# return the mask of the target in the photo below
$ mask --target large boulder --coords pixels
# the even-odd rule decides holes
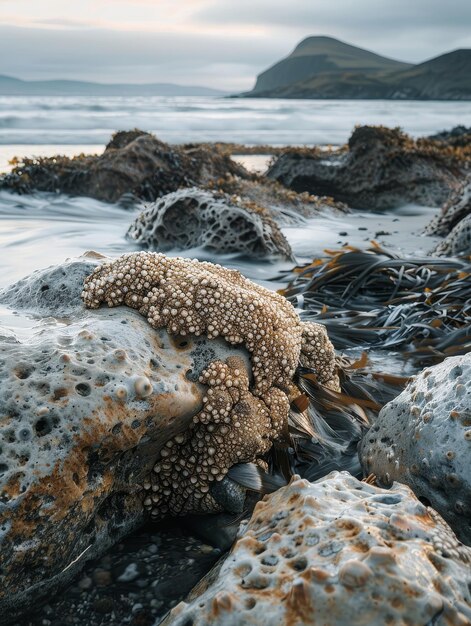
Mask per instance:
[[[239,198],[194,188],[180,190],[165,196],[154,204],[147,207],[132,223],[127,234],[129,238],[146,247],[162,251],[173,249],[186,249],[200,246],[217,253],[229,253],[236,252],[255,257],[279,256],[292,259],[292,252],[288,242],[267,210],[253,203],[243,202]]]
[[[171,146],[160,141],[151,134],[137,130],[115,134],[101,155],[95,156],[82,155],[71,158],[60,156],[36,159],[25,159],[9,174],[0,179],[0,188],[10,189],[24,194],[35,190],[61,192],[73,195],[89,196],[104,201],[115,202],[126,194],[131,194],[134,198],[150,201],[180,188],[208,182],[230,174],[249,178],[248,172],[229,157],[214,149],[203,146]]]
[[[431,504],[449,523],[461,541],[471,545],[471,472],[471,353],[461,356],[448,358],[444,362],[424,370],[415,378],[399,396],[384,407],[370,430],[363,439],[360,451],[361,459],[365,472],[374,474],[383,486],[390,486],[394,480],[409,485],[418,497]]]
[[[0,611],[2,625],[12,621],[42,598],[68,583],[87,560],[96,557],[145,520],[142,487],[166,442],[188,428],[193,416],[203,407],[204,387],[196,381],[208,363],[231,356],[248,367],[247,354],[243,348],[231,348],[222,340],[199,337],[171,338],[166,331],[153,329],[139,313],[129,308],[88,311],[80,300],[83,282],[100,260],[90,256],[37,272],[0,293],[0,303],[38,320],[30,336],[23,332],[21,341],[9,332],[0,332]]]
[[[355,208],[366,209],[386,209],[409,203],[431,206],[441,206],[458,186],[466,171],[467,159],[461,157],[460,148],[453,149],[431,140],[414,140],[399,130],[382,127],[363,126],[355,129],[346,147],[326,153],[316,149],[291,150],[281,155],[270,168],[267,175],[295,191],[330,196]]]
[[[88,558],[92,559],[142,522],[145,508],[154,519],[174,515],[226,512],[239,515],[246,509],[245,489],[230,478],[229,469],[250,463],[266,469],[273,443],[287,440],[290,400],[300,394],[292,382],[298,365],[315,372],[317,381],[334,391],[340,391],[334,350],[322,325],[301,321],[291,304],[281,296],[249,281],[238,272],[212,264],[140,251],[112,260],[90,256],[36,273],[0,293],[0,304],[39,319],[33,334],[23,331],[21,342],[10,333],[0,333],[0,613],[7,623],[40,599],[68,582]]]
[[[314,624],[334,626],[378,624],[406,624],[465,625],[471,623],[471,550],[461,545],[440,516],[417,500],[408,487],[397,484],[387,491],[358,480],[347,474],[335,472],[315,483],[297,479],[257,504],[251,519],[230,553],[194,590],[187,601],[176,606],[162,624],[166,626],[226,626],[280,624],[299,626]]]

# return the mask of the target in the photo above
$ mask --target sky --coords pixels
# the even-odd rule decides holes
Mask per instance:
[[[105,82],[169,82],[192,85],[203,85],[230,91],[250,90],[257,74],[285,56],[305,37],[311,35],[328,35],[390,57],[409,62],[419,62],[454,49],[471,47],[471,0],[311,0],[0,0],[0,73],[27,79],[64,78]]]

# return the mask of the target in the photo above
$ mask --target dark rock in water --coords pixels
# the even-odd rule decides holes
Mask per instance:
[[[147,247],[162,251],[173,249],[184,249],[201,246],[218,253],[228,253],[237,252],[255,257],[278,256],[292,259],[292,251],[286,239],[268,211],[253,203],[246,203],[224,194],[218,194],[196,188],[180,190],[165,196],[154,204],[146,208],[132,223],[127,234],[133,240]]]
[[[459,125],[448,131],[442,131],[433,135],[429,136],[428,139],[445,142],[450,145],[457,146],[463,146],[471,144],[471,127],[467,127],[463,125]]]
[[[471,623],[471,549],[459,543],[451,530],[436,512],[420,503],[408,487],[396,484],[388,491],[360,481],[345,473],[334,472],[314,483],[297,478],[257,504],[252,516],[226,559],[218,564],[192,592],[186,602],[176,605],[161,626],[228,626],[277,624],[346,626],[363,626],[367,624],[409,624],[464,625]]]
[[[462,183],[443,206],[441,211],[428,225],[424,232],[429,235],[441,235],[446,236],[466,217],[471,213],[471,178]]]
[[[431,140],[414,140],[399,130],[382,127],[363,126],[354,130],[347,147],[328,153],[317,150],[300,149],[283,153],[271,167],[266,175],[297,191],[330,196],[353,207],[363,209],[387,209],[411,202],[429,206],[440,206],[458,186],[464,175],[469,157]]]
[[[202,146],[171,146],[160,141],[154,135],[137,130],[115,133],[102,155],[94,156],[81,155],[71,158],[60,156],[36,159],[24,159],[11,173],[0,178],[0,188],[26,193],[36,190],[59,192],[96,198],[104,201],[117,202],[123,194],[132,194],[141,199],[150,201],[180,188],[207,183],[229,174],[249,178],[248,172],[230,158],[217,150]]]
[[[84,276],[89,275],[97,260],[90,256],[38,272],[0,293],[1,304],[38,317],[39,322],[29,340],[12,341],[11,337],[0,338],[0,612],[2,625],[8,623],[69,582],[88,560],[98,556],[144,521],[141,484],[151,471],[163,446],[191,423],[193,416],[201,409],[204,388],[189,378],[190,371],[197,376],[212,361],[234,354],[249,362],[243,348],[230,348],[222,340],[186,337],[184,343],[170,337],[165,330],[157,331],[137,312],[126,307],[93,311],[86,310],[80,299]]]
[[[418,497],[431,504],[448,522],[461,541],[471,545],[471,472],[471,353],[463,356],[448,358],[442,363],[422,371],[397,398],[384,406],[373,426],[363,439],[360,452],[362,462],[365,472],[374,474],[381,483],[389,485],[394,481],[403,482],[410,486]]]

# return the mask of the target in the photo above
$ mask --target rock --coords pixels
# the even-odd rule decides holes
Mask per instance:
[[[275,162],[268,171],[267,176],[276,180],[295,191],[330,196],[353,207],[363,209],[388,209],[411,202],[429,206],[440,206],[447,200],[451,192],[455,190],[463,178],[467,162],[458,149],[454,151],[438,142],[423,139],[415,141],[398,129],[390,129],[383,127],[364,126],[355,129],[346,147],[328,153],[315,149],[302,149],[285,152]]]
[[[470,472],[471,456],[471,353],[461,356],[451,357],[439,364],[422,371],[397,398],[383,407],[374,425],[366,435],[361,445],[360,454],[365,472],[374,474],[379,482],[387,486],[394,480],[409,485],[418,497],[431,504],[448,522],[461,541],[471,545],[471,476]]]
[[[218,194],[196,188],[180,190],[165,196],[154,204],[146,208],[132,223],[127,234],[129,238],[147,247],[162,251],[173,249],[182,250],[200,246],[218,253],[229,253],[236,252],[255,257],[278,256],[292,259],[293,255],[288,242],[267,210],[252,203],[244,203],[225,194]]]
[[[437,256],[471,256],[471,214],[469,214],[460,221],[451,231],[436,247],[430,254]]]
[[[427,138],[437,141],[443,142],[449,145],[456,146],[468,146],[471,142],[471,127],[467,127],[463,125],[458,125],[449,130],[450,131],[445,130],[430,136]]]
[[[461,184],[459,188],[453,193],[448,201],[443,205],[441,212],[429,223],[424,232],[429,235],[441,235],[446,236],[466,217],[471,213],[471,180],[467,180]]]
[[[287,431],[290,396],[300,392],[293,388],[293,377],[298,365],[314,370],[319,383],[335,391],[340,390],[334,350],[323,325],[301,321],[293,306],[282,296],[250,281],[237,272],[215,264],[180,258],[170,258],[158,253],[142,252],[128,254],[100,266],[86,279],[82,296],[86,306],[94,309],[103,304],[114,307],[124,304],[138,310],[155,329],[165,327],[169,333],[181,336],[205,334],[208,338],[222,337],[231,345],[245,344],[251,358],[251,367],[247,368],[238,358],[228,358],[225,363],[217,360],[204,369],[199,380],[208,387],[201,412],[193,416],[193,425],[185,432],[181,432],[166,443],[159,460],[143,484],[146,494],[144,505],[155,519],[169,512],[174,515],[225,510],[231,500],[237,510],[239,497],[237,490],[223,484],[223,480],[230,468],[238,463],[262,462],[276,440],[283,439]],[[217,488],[225,490],[224,506]]]
[[[199,375],[210,362],[234,355],[249,367],[247,354],[242,347],[232,348],[219,339],[209,341],[202,337],[171,338],[166,331],[153,329],[139,313],[128,308],[88,311],[80,301],[85,276],[89,275],[99,259],[90,256],[37,272],[0,293],[1,304],[35,316],[38,322],[33,334],[24,340],[0,339],[0,612],[3,624],[10,622],[72,579],[88,559],[95,558],[144,521],[144,511],[140,487],[145,476],[149,474],[164,444],[186,428],[202,406],[203,388],[197,381]]]
[[[438,514],[418,501],[407,486],[396,484],[388,491],[357,480],[346,473],[334,472],[315,483],[297,479],[257,504],[251,519],[230,553],[192,592],[187,601],[177,605],[163,622],[162,626],[206,625],[225,626],[276,624],[327,624],[331,626],[378,624],[407,624],[466,625],[471,621],[471,550],[458,542],[450,529]]]
[[[86,156],[82,155],[71,158],[59,156],[36,159],[25,159],[10,173],[0,178],[0,188],[8,189],[22,193],[28,193],[35,190],[60,192],[75,195],[87,196],[110,202],[116,202],[125,194],[131,194],[141,200],[152,201],[179,188],[206,183],[229,174],[249,178],[249,173],[229,157],[214,149],[189,145],[183,147],[171,146],[160,141],[150,133],[135,130],[115,134],[101,155]]]

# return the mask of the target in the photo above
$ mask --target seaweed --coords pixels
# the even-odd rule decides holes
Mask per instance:
[[[453,354],[461,354],[471,349],[471,338],[469,327],[471,320],[471,265],[470,261],[451,258],[422,258],[402,257],[373,243],[366,251],[348,246],[336,251],[326,251],[326,256],[303,267],[296,267],[285,277],[291,279],[287,288],[280,291],[299,310],[303,319],[325,324],[332,342],[337,349],[360,347],[364,349],[400,350],[403,357],[411,361],[415,367],[426,366]]]

